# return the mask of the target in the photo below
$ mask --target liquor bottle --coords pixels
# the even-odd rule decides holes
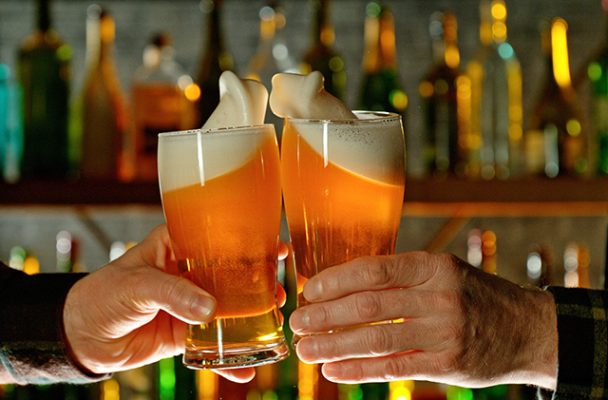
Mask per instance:
[[[457,43],[457,23],[455,15],[449,11],[433,13],[430,19],[429,30],[432,41],[433,64],[430,69],[425,75],[419,85],[419,92],[422,99],[424,119],[424,134],[425,138],[424,157],[427,172],[436,175],[456,174],[460,158],[459,143],[459,138],[463,133],[463,111],[459,111],[457,91],[460,74],[459,68],[460,62],[460,54]]]
[[[61,40],[57,33],[53,30],[50,9],[50,0],[37,0],[36,30],[23,41],[18,52],[18,78],[23,89],[24,132],[23,139],[22,177],[30,178],[45,178],[58,179],[65,178],[68,173],[68,110],[69,88],[71,76],[70,65],[72,54],[71,48]]]
[[[588,159],[586,153],[587,141],[587,133],[582,111],[571,83],[567,38],[567,22],[560,18],[554,18],[549,24],[545,23],[541,26],[541,43],[546,65],[545,80],[531,114],[526,140],[526,154],[529,171],[533,173],[543,173],[548,177],[553,178],[559,175],[581,176],[586,173],[588,166]]]
[[[157,133],[189,129],[196,127],[196,115],[195,102],[199,100],[200,90],[192,79],[174,59],[174,50],[171,44],[171,37],[166,33],[159,33],[153,37],[150,44],[145,48],[143,56],[143,65],[138,68],[134,75],[132,87],[132,95],[136,176],[140,180],[152,181],[157,179]]]
[[[519,174],[523,163],[522,156],[523,128],[522,83],[521,69],[512,46],[507,42],[506,7],[504,0],[482,0],[480,4],[480,45],[466,69],[467,75],[470,81],[470,129],[463,139],[467,161],[464,169],[467,177],[489,179],[495,178],[505,179]]]
[[[345,100],[346,78],[347,80],[344,60],[336,51],[333,47],[335,40],[335,33],[331,21],[329,9],[330,5],[328,0],[310,0],[309,3],[312,16],[311,45],[303,56],[300,69],[302,73],[306,74],[312,71],[320,71],[324,78],[324,88],[330,93],[341,100]]]
[[[257,80],[263,83],[267,88],[271,88],[271,79],[274,74],[281,72],[298,72],[297,65],[293,59],[288,48],[283,34],[286,24],[286,18],[282,8],[277,0],[272,0],[260,9],[259,14],[260,21],[259,30],[259,41],[256,51],[249,61],[246,74],[246,78]]]
[[[298,68],[296,63],[292,58],[283,34],[286,24],[286,18],[282,8],[277,0],[270,0],[260,9],[259,14],[260,21],[259,30],[259,41],[256,51],[249,61],[246,74],[246,78],[261,81],[269,90],[271,87],[271,80],[273,75],[280,72],[298,73]],[[280,144],[280,137],[282,133],[282,119],[278,117],[267,107],[265,122],[274,124],[276,128]]]
[[[6,182],[13,183],[19,180],[20,176],[21,149],[23,130],[22,99],[22,93],[20,85],[12,78],[10,69],[7,64],[0,63],[0,175]]]
[[[219,78],[222,72],[233,69],[233,59],[230,53],[225,48],[221,24],[221,9],[223,0],[201,0],[201,9],[206,16],[207,24],[207,35],[204,50],[202,54],[196,79],[201,91],[201,95],[198,104],[198,126],[202,126],[209,117],[219,102],[219,88],[218,84]]]
[[[602,1],[602,6],[607,19],[604,29],[604,41],[602,47],[592,62],[588,65],[587,72],[588,77],[591,84],[591,115],[592,135],[594,142],[592,145],[594,152],[593,156],[597,158],[596,174],[604,176],[608,176],[608,1]]]
[[[129,139],[127,133],[127,121],[125,97],[121,88],[117,74],[113,54],[113,48],[115,36],[115,22],[109,11],[97,5],[90,5],[87,11],[87,29],[86,70],[82,96],[82,153],[81,168],[83,177],[97,179],[114,179],[129,180],[133,174],[130,156],[131,152]]]
[[[369,2],[366,8],[366,16],[364,33],[365,45],[365,51],[363,61],[363,67],[364,75],[362,79],[362,86],[359,99],[359,105],[362,109],[393,112],[403,114],[407,108],[408,100],[407,96],[403,90],[399,79],[396,60],[397,60],[395,35],[393,14],[388,8],[376,2]]]

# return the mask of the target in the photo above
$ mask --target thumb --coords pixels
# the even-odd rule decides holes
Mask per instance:
[[[144,311],[154,312],[160,309],[181,320],[189,324],[199,324],[209,321],[212,317],[215,311],[216,303],[214,298],[208,293],[187,279],[169,274],[155,268],[147,268],[146,277],[142,283],[138,286],[134,303],[140,305]]]

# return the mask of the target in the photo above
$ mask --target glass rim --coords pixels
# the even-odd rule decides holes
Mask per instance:
[[[265,124],[242,126],[207,129],[203,130],[202,128],[183,130],[163,132],[157,134],[158,138],[185,137],[197,136],[198,134],[215,136],[226,136],[242,134],[254,134],[258,133],[265,128],[275,129],[274,125],[270,123],[265,123]]]
[[[285,117],[284,119],[291,123],[310,124],[328,123],[335,124],[353,125],[358,124],[365,124],[383,122],[388,122],[396,120],[401,120],[401,115],[397,113],[385,111],[359,110],[351,110],[356,115],[373,115],[373,118],[353,119],[339,119],[335,120],[329,119],[299,118]]]

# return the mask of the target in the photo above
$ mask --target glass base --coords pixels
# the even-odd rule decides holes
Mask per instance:
[[[289,346],[283,341],[270,347],[235,349],[226,350],[221,353],[216,349],[207,349],[203,350],[187,349],[183,357],[183,364],[190,369],[233,369],[237,368],[258,366],[277,362],[289,357]]]

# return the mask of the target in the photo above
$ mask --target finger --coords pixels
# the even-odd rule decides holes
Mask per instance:
[[[438,341],[443,342],[445,338],[436,336],[433,332],[437,327],[429,324],[427,320],[412,320],[400,323],[387,323],[379,325],[367,326],[349,330],[317,335],[306,336],[301,338],[296,347],[298,357],[303,361],[309,363],[322,363],[339,361],[356,358],[381,357],[406,351],[426,349],[430,347],[435,347]]]
[[[136,278],[138,282],[134,291],[133,304],[138,305],[145,311],[163,310],[175,317],[189,324],[198,324],[206,322],[212,318],[216,304],[212,296],[188,280],[183,278],[166,273],[154,268],[142,267]]]
[[[431,255],[423,252],[413,252],[390,256],[363,257],[324,270],[310,279],[304,286],[304,297],[311,302],[326,301],[342,297],[352,293],[369,290],[375,290],[389,288],[405,288],[420,285],[432,277],[437,269],[437,263]]]
[[[219,370],[212,370],[217,374],[231,381],[239,383],[246,383],[250,381],[254,378],[255,374],[255,369],[251,367],[239,369]]]
[[[281,284],[277,282],[277,303],[278,303],[280,307],[283,307],[285,305],[287,297],[285,290]]]
[[[332,363],[327,363],[322,366],[322,373],[328,380],[338,383],[355,383],[378,382],[401,380],[425,380],[442,381],[444,377],[450,373],[449,368],[445,367],[445,363],[441,361],[441,355],[428,352],[405,352],[384,357],[350,360]]]
[[[279,242],[279,246],[278,257],[279,260],[283,260],[286,259],[289,254],[289,250],[288,246],[284,243],[283,242]]]
[[[295,310],[290,317],[290,326],[295,333],[302,334],[307,334],[327,331],[367,323],[392,320],[403,318],[414,318],[428,315],[432,309],[434,315],[446,313],[453,309],[457,302],[454,294],[448,291],[440,292],[432,292],[423,290],[407,289],[394,289],[379,291],[368,291],[357,293],[335,300],[318,303],[313,303]]]
[[[129,250],[115,262],[120,264],[137,265],[146,265],[164,269],[167,265],[167,261],[174,261],[175,259],[172,250],[168,230],[165,224],[161,224],[156,227],[138,244]]]

